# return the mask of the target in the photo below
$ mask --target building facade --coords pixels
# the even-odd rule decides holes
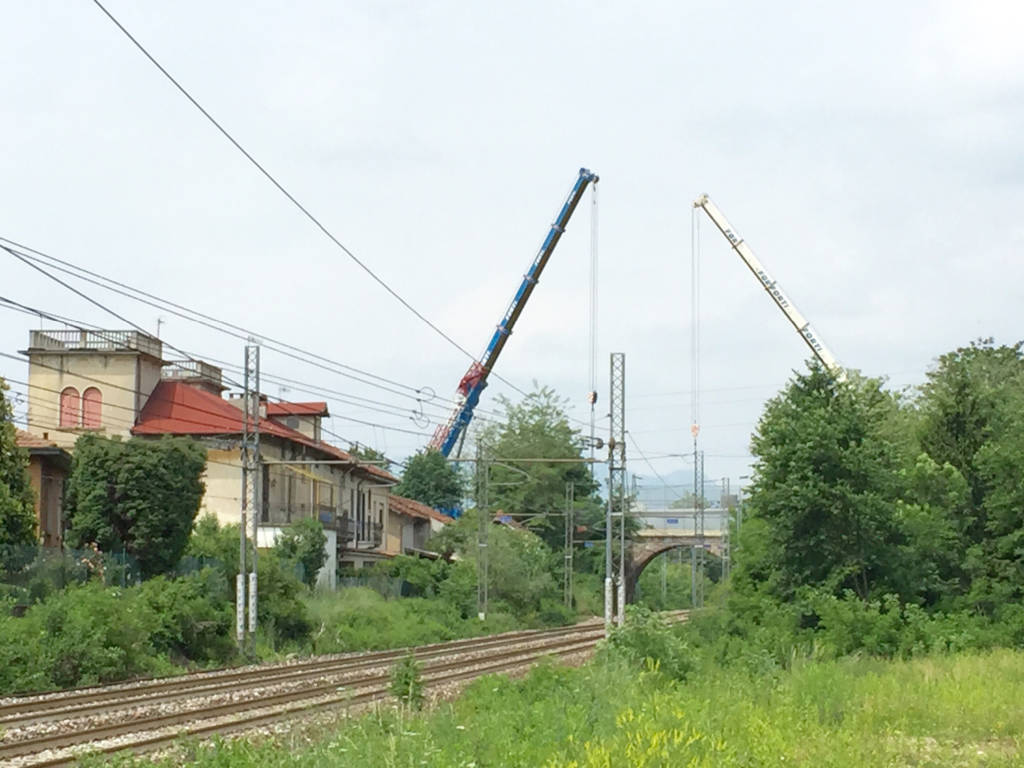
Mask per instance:
[[[161,340],[136,331],[31,331],[27,354],[29,361],[28,428],[34,436],[48,435],[57,448],[70,449],[81,434],[88,432],[109,436],[155,438],[165,435],[189,437],[202,443],[207,450],[206,487],[200,514],[213,514],[223,525],[239,522],[242,502],[241,443],[244,427],[243,398],[240,392],[226,396],[220,368],[201,361],[164,361]],[[360,460],[322,439],[322,419],[329,416],[326,402],[272,403],[261,397],[260,432],[261,473],[258,545],[270,547],[286,525],[306,517],[320,520],[328,538],[328,562],[318,578],[321,587],[334,587],[336,566],[344,564],[357,568],[396,555],[423,538],[424,525],[439,525],[449,518],[408,499],[391,503],[389,490],[398,480],[385,469]]]

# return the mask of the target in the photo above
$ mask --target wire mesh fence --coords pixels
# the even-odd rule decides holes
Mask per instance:
[[[68,549],[60,550],[36,546],[5,547],[0,555],[0,596],[12,602],[16,611],[69,586],[94,581],[102,582],[106,586],[126,587],[140,583],[142,576],[137,559],[125,552],[101,552],[93,548],[77,550]]]

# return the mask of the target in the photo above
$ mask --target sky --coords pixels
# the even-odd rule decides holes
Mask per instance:
[[[894,389],[920,384],[937,356],[980,336],[1011,344],[1022,338],[1024,210],[1024,5],[1012,2],[721,2],[351,2],[145,3],[105,0],[105,5],[193,95],[355,255],[415,308],[472,353],[481,353],[582,166],[599,173],[598,415],[606,414],[609,352],[625,352],[629,467],[644,487],[685,484],[692,475],[692,259],[700,263],[699,423],[706,477],[738,481],[750,472],[750,436],[764,405],[808,358],[808,348],[708,220],[699,221],[700,247],[693,249],[693,200],[708,192],[845,367],[886,378]],[[434,426],[413,412],[419,388],[428,420],[440,421],[470,360],[403,307],[288,203],[88,0],[0,1],[6,43],[0,49],[0,235],[197,310],[396,382],[388,391],[265,350],[264,373],[388,404],[375,411],[328,397],[337,442],[360,441],[401,459],[425,445]],[[546,384],[567,398],[573,418],[588,421],[591,199],[580,205],[495,370],[523,391]],[[242,362],[243,341],[78,282],[76,287],[146,329],[197,358]],[[107,329],[124,323],[0,251],[0,296]],[[0,308],[0,352],[26,348],[29,329],[55,324]],[[520,396],[493,378],[479,415],[493,417],[498,395]],[[275,398],[325,399],[319,394],[273,384],[262,389]],[[25,381],[27,364],[0,356],[0,376]]]

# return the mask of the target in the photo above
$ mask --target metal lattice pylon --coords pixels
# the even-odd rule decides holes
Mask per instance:
[[[617,574],[617,593],[615,614],[620,625],[624,619],[625,571],[625,529],[626,495],[625,390],[625,353],[611,353],[610,358],[610,383],[609,390],[610,412],[609,467],[609,532],[607,539],[609,550],[606,559],[609,574]],[[614,553],[615,545],[611,528],[616,517],[619,522],[618,557]]]

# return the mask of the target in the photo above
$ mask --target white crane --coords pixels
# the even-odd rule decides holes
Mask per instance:
[[[775,280],[771,277],[746,243],[735,231],[717,206],[704,193],[694,203],[694,208],[702,208],[730,243],[732,247],[759,281],[798,332],[827,371],[838,381],[845,381],[845,374],[842,367],[809,322],[784,293]]]

